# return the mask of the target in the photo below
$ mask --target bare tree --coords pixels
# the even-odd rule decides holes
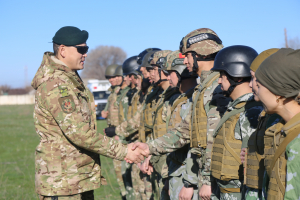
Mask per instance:
[[[11,86],[7,85],[1,85],[0,88],[0,95],[5,94],[6,94],[11,90]]]
[[[122,64],[126,58],[127,56],[126,54],[121,48],[113,46],[99,46],[94,49],[92,49],[88,54],[85,63],[85,67],[81,74],[82,78],[90,78],[101,79],[99,80],[105,79],[105,71],[106,67],[112,64]]]

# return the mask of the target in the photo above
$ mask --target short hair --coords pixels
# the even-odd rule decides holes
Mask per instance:
[[[59,55],[58,54],[59,47],[60,45],[53,42],[53,51],[55,56]]]

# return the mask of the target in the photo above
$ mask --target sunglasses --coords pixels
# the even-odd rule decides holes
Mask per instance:
[[[71,46],[76,48],[78,53],[82,54],[82,55],[87,53],[89,48],[88,46]]]

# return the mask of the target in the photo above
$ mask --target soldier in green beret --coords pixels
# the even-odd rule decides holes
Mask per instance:
[[[53,38],[53,45],[54,53],[46,52],[44,54],[43,60],[31,84],[36,90],[34,116],[34,122],[37,134],[40,136],[40,142],[35,151],[35,180],[36,190],[41,200],[66,199],[94,199],[93,190],[99,188],[101,184],[101,170],[99,154],[107,156],[114,159],[122,160],[126,157],[139,162],[145,158],[140,154],[147,156],[143,151],[132,151],[132,145],[127,146],[113,139],[97,133],[94,97],[83,83],[76,70],[84,69],[84,62],[87,55],[88,47],[86,43],[88,36],[88,32],[71,26],[66,26],[58,30]]]

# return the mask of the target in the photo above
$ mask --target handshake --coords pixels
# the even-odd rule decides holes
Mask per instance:
[[[127,154],[125,158],[125,161],[129,163],[137,163],[135,164],[141,163],[144,159],[145,157],[149,157],[150,153],[149,147],[148,144],[139,142],[135,142],[137,143],[131,143],[127,145]]]

